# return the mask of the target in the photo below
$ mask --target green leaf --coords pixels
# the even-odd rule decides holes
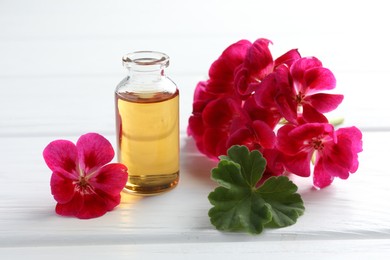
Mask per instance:
[[[241,169],[243,176],[250,186],[255,186],[256,184],[261,178],[266,166],[266,161],[263,157],[259,151],[255,150],[250,153],[246,146],[237,146],[239,145],[231,147],[228,151],[228,156],[220,156],[220,160],[230,160],[237,163],[241,166]]]
[[[299,216],[303,214],[304,209],[302,200],[299,194],[296,193],[297,187],[285,176],[269,178],[261,187],[256,188],[257,183],[261,178],[265,169],[266,162],[259,150],[250,152],[245,146],[239,146],[235,145],[230,148],[227,156],[221,156],[218,166],[212,170],[212,179],[221,185],[208,195],[208,199],[213,206],[209,211],[210,221],[218,230],[236,232],[247,232],[251,234],[258,234],[262,232],[264,227],[282,227],[294,224]]]
[[[270,209],[273,217],[271,222],[266,224],[269,227],[284,227],[289,226],[296,223],[298,217],[302,215],[304,211],[304,205],[303,201],[298,193],[296,193],[297,189],[297,186],[285,176],[281,176],[277,177],[272,177],[267,180],[257,191],[264,200],[270,205]]]
[[[219,187],[209,194],[209,201],[214,206],[209,212],[211,222],[217,229],[227,231],[244,231],[255,234],[261,233],[263,229],[264,224],[271,221],[271,213],[260,194],[255,194],[242,175],[240,166],[232,161],[222,160],[218,165],[218,167],[212,170],[212,178],[218,182],[223,187]]]

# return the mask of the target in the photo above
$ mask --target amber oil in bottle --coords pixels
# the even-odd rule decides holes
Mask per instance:
[[[177,185],[179,178],[179,92],[175,84],[165,74],[164,70],[169,64],[169,57],[164,53],[144,51],[131,53],[123,57],[123,65],[129,69],[129,75],[118,85],[115,95],[118,154],[118,160],[127,166],[129,175],[128,182],[125,189],[130,192],[143,195],[155,195],[169,190]]]

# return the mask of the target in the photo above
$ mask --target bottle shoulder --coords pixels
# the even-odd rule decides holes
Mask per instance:
[[[116,99],[135,103],[154,103],[161,102],[173,99],[178,97],[179,95],[179,91],[177,88],[174,93],[164,92],[147,93],[147,92],[142,93],[126,92],[116,92],[115,95]]]
[[[116,92],[129,92],[142,93],[146,92],[151,93],[165,92],[174,94],[177,90],[177,85],[168,77],[162,77],[157,80],[135,80],[127,76],[119,82],[116,88]]]

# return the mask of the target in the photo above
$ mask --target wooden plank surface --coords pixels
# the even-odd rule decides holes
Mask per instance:
[[[248,258],[334,259],[387,259],[390,254],[390,198],[388,186],[390,175],[387,165],[390,143],[390,103],[387,95],[390,52],[386,26],[389,20],[383,1],[355,1],[351,3],[330,0],[320,4],[312,1],[224,1],[220,0],[198,1],[48,1],[0,1],[0,259],[53,259],[92,257],[99,259],[126,259],[139,256],[146,258],[196,259],[211,256],[215,259]],[[197,82],[206,78],[209,66],[228,45],[242,38],[253,40],[261,37],[270,38],[274,43],[270,50],[277,56],[297,46],[304,56],[316,56],[335,73],[338,83],[335,92],[345,94],[345,100],[333,116],[345,116],[345,125],[356,125],[363,130],[364,152],[359,155],[360,169],[346,181],[337,180],[331,187],[319,191],[312,188],[310,179],[294,178],[305,201],[306,211],[294,226],[281,229],[269,229],[259,236],[217,232],[210,223],[207,215],[210,205],[206,196],[216,186],[209,178],[210,169],[216,165],[197,151],[192,140],[185,133],[188,118],[191,113],[192,93]],[[152,49],[167,52],[173,60],[167,72],[179,86],[181,93],[181,180],[177,188],[160,196],[144,198],[123,194],[122,203],[113,211],[98,219],[86,220],[59,217],[54,212],[55,202],[50,194],[49,180],[51,175],[42,158],[42,150],[51,140],[63,138],[76,141],[79,136],[87,132],[100,132],[115,145],[114,112],[114,88],[126,73],[121,66],[121,55],[139,49]]]

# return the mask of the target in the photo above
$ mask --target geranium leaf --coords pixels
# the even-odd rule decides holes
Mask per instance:
[[[210,202],[214,207],[210,209],[209,216],[212,224],[218,229],[224,231],[243,231],[254,234],[258,234],[261,233],[265,224],[271,221],[271,213],[260,194],[256,194],[247,183],[242,174],[240,165],[228,160],[223,160],[219,163],[218,168],[214,168],[212,172],[212,178],[222,185],[209,194],[208,198]]]
[[[220,159],[233,161],[241,166],[241,172],[243,176],[247,182],[250,186],[255,186],[262,176],[265,169],[266,164],[266,160],[265,160],[260,152],[256,150],[250,152],[246,146],[240,146],[236,145],[231,147],[228,151],[228,156],[220,156]]]
[[[209,211],[209,215],[211,222],[218,230],[236,232],[246,232],[252,234],[258,234],[262,232],[264,227],[284,227],[294,224],[299,216],[303,214],[304,209],[303,202],[299,194],[296,193],[298,187],[285,176],[273,177],[264,182],[264,184],[258,188],[256,186],[264,171],[266,162],[262,155],[259,151],[250,151],[245,147],[236,145],[230,148],[227,156],[221,156],[218,166],[212,170],[212,179],[221,185],[208,195],[208,199],[213,206]]]
[[[301,197],[297,192],[297,186],[285,176],[281,176],[277,177],[272,177],[267,180],[257,191],[264,200],[270,205],[270,209],[272,213],[272,221],[267,224],[268,227],[284,227],[289,226],[296,223],[298,217],[302,215],[304,211],[304,205]]]
[[[227,160],[221,160],[219,163],[217,168],[212,169],[212,173],[211,178],[219,184],[224,187],[229,189],[233,187],[231,186],[235,186],[238,188],[245,188],[249,187],[246,182],[241,173],[241,166],[238,164],[234,162]]]

